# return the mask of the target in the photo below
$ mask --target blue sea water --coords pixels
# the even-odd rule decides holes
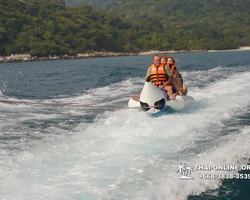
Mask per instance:
[[[181,112],[173,112],[155,117],[138,110],[70,107],[0,103],[0,199],[10,200],[51,199],[55,200],[102,199],[142,199],[177,200],[186,199],[193,200],[200,199],[210,200],[214,199],[227,200],[231,199],[242,200],[250,199],[250,170],[228,171],[224,170],[218,171],[192,171],[191,180],[181,180],[177,169],[181,162],[195,169],[195,165],[204,166],[248,166],[250,154],[250,51],[223,52],[172,54],[178,60],[177,65],[189,90],[188,94],[196,99],[195,104]],[[147,68],[152,64],[152,56],[131,56],[129,57],[119,57],[37,62],[13,63],[0,64],[0,100],[86,105],[126,107],[131,94],[138,94],[143,86]],[[223,176],[240,173],[248,178],[205,179],[198,176],[206,174],[219,174]]]

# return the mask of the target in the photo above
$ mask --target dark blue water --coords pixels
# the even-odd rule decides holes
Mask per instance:
[[[139,110],[114,110],[99,108],[83,108],[40,105],[10,104],[0,103],[0,199],[7,199],[172,199],[235,199],[239,200],[250,199],[249,189],[250,185],[249,179],[219,179],[207,180],[199,178],[200,174],[218,173],[222,175],[233,173],[249,174],[249,170],[229,171],[192,171],[192,180],[180,180],[176,168],[183,162],[190,166],[199,165],[215,166],[219,165],[248,166],[250,153],[250,101],[249,97],[250,83],[250,51],[236,51],[232,52],[198,53],[172,54],[178,60],[177,65],[189,90],[189,95],[196,99],[196,103],[188,109],[181,112],[173,112],[156,117],[150,116]],[[127,106],[130,95],[139,93],[142,88],[147,69],[152,64],[152,56],[133,56],[125,57],[102,58],[55,61],[0,64],[0,100],[17,101],[122,107]]]

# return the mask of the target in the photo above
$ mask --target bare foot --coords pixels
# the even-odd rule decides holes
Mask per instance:
[[[174,94],[170,96],[169,99],[170,100],[174,100],[176,98],[176,94]]]
[[[131,98],[135,101],[139,102],[140,100],[140,96],[138,95],[131,95]]]
[[[186,97],[187,93],[187,90],[183,90],[183,93]]]
[[[184,96],[183,91],[179,90],[178,92],[180,96]]]
[[[187,86],[185,85],[183,85],[183,88],[181,92],[185,95],[187,95],[188,90],[187,92]]]

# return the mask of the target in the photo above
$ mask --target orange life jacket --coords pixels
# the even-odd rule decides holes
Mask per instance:
[[[152,65],[151,66],[151,76],[150,74],[151,81],[153,84],[157,86],[162,85],[168,80],[168,76],[164,69],[164,65],[166,64],[162,64],[157,68],[154,64]]]

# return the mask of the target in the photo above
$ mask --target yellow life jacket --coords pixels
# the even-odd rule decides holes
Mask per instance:
[[[157,68],[154,64],[152,65],[151,66],[151,76],[150,74],[151,81],[153,84],[157,86],[162,85],[168,80],[168,76],[164,69],[164,65],[166,64],[162,64]]]

